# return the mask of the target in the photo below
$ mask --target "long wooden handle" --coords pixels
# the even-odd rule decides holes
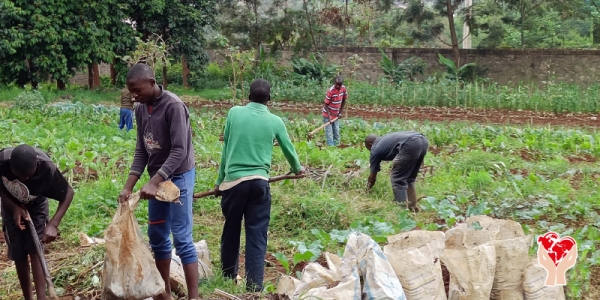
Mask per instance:
[[[27,212],[29,220],[28,221],[28,226],[36,247],[37,254],[41,264],[44,273],[45,279],[47,286],[50,299],[55,300],[59,299],[56,293],[46,262],[43,249],[41,243],[39,239],[34,225],[31,218]]]
[[[310,136],[311,136],[325,127],[336,121],[338,118],[336,117],[334,118],[328,122],[322,125],[308,134]]]
[[[214,293],[218,295],[219,296],[224,297],[231,300],[240,300],[242,299],[234,295],[230,294],[218,289],[215,289]]]
[[[279,175],[281,176],[277,176],[269,178],[268,182],[270,183],[288,179],[299,179],[305,177],[305,175]],[[214,195],[216,191],[212,190],[210,191],[202,192],[193,194],[193,198],[196,199],[201,198],[213,195]]]

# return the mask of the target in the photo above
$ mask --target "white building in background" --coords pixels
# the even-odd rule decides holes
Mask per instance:
[[[462,48],[465,49],[470,49],[472,48],[471,41],[471,37],[469,28],[467,24],[465,23],[464,22],[463,31],[463,41]],[[464,5],[465,8],[471,7],[473,3],[472,0],[465,0]]]

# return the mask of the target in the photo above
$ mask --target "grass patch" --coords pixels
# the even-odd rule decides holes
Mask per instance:
[[[502,85],[484,82],[458,83],[453,81],[432,79],[422,82],[405,81],[400,84],[392,84],[383,80],[376,82],[361,82],[348,79],[346,83],[349,94],[349,101],[355,104],[450,107],[542,111],[560,113],[579,112],[596,113],[600,111],[599,97],[600,93],[600,84],[584,88],[576,85],[548,83],[542,86],[517,84],[511,85]],[[285,100],[301,102],[321,102],[331,84],[326,82],[321,83],[317,81],[274,77],[271,81],[272,85],[272,100]],[[117,101],[119,88],[105,87],[92,91],[78,87],[70,87],[65,91],[58,91],[51,85],[42,85],[41,90],[45,98],[51,101],[62,99],[92,103],[110,102]],[[209,100],[230,100],[232,95],[228,82],[224,81],[221,85],[208,85],[213,87],[224,86],[221,88],[187,89],[177,85],[169,85],[168,88],[179,95],[197,96]],[[0,90],[0,101],[13,101],[21,91],[12,87]],[[246,98],[251,80],[247,79],[243,84],[246,95],[242,95],[242,85],[237,86],[237,98]]]

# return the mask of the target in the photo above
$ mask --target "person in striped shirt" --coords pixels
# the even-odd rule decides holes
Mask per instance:
[[[336,76],[334,85],[328,89],[324,101],[324,105],[322,110],[324,121],[324,123],[328,123],[332,119],[337,117],[338,119],[342,117],[344,107],[347,100],[347,92],[346,88],[343,84],[343,80],[342,76]],[[340,141],[339,126],[339,121],[337,120],[325,127],[325,131],[327,146],[334,146],[339,145]]]

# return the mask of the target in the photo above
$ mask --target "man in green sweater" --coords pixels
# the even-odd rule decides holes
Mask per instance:
[[[236,106],[229,110],[224,131],[224,143],[218,177],[215,188],[216,195],[222,195],[221,206],[225,221],[221,241],[221,259],[223,276],[234,280],[237,276],[242,217],[245,222],[246,238],[245,257],[246,287],[248,291],[254,292],[262,290],[267,242],[267,233],[270,219],[271,197],[268,179],[272,160],[273,140],[277,140],[287,160],[291,166],[291,172],[300,175],[304,171],[281,118],[271,113],[267,107],[267,103],[270,99],[270,83],[263,79],[256,79],[250,86],[249,103],[245,106]]]

